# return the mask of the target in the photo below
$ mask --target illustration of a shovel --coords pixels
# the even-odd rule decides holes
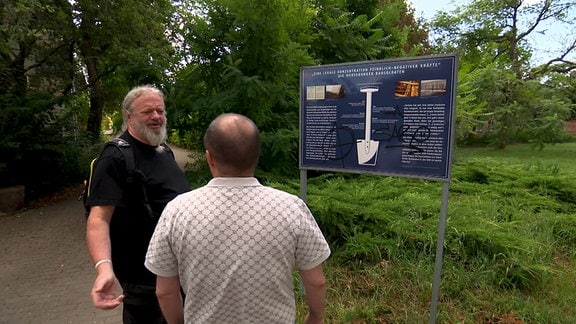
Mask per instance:
[[[361,165],[369,165],[373,166],[376,165],[376,156],[378,151],[379,143],[380,142],[371,140],[371,129],[372,97],[372,93],[378,92],[378,87],[365,87],[360,90],[361,92],[366,93],[365,120],[365,139],[361,140],[357,140],[357,144],[358,162]]]

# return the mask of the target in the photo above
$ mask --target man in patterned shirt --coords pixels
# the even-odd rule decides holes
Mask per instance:
[[[305,323],[322,323],[326,296],[326,284],[321,264],[330,256],[329,246],[306,204],[296,196],[260,184],[254,175],[260,151],[260,136],[256,125],[247,117],[236,114],[223,114],[216,118],[207,129],[204,138],[207,159],[213,178],[206,186],[178,196],[167,205],[152,237],[146,257],[145,267],[157,275],[156,292],[163,312],[169,323],[294,323],[296,318],[293,279],[293,271],[298,269],[305,291],[309,309]],[[186,295],[184,306],[181,297],[180,286]]]

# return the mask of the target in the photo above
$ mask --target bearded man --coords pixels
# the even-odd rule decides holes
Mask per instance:
[[[160,216],[167,203],[178,195],[191,189],[183,172],[176,162],[173,153],[165,143],[167,122],[163,93],[158,89],[149,85],[135,87],[125,96],[122,106],[125,130],[120,138],[124,144],[129,146],[134,156],[135,171],[129,172],[124,156],[117,146],[110,145],[106,146],[94,166],[86,205],[90,206],[86,236],[88,249],[96,271],[96,276],[91,292],[92,301],[95,307],[101,309],[113,309],[123,303],[123,323],[165,323],[155,294],[156,276],[147,270],[144,265],[145,256],[150,239]],[[116,285],[118,281],[122,289],[122,294],[116,295]]]

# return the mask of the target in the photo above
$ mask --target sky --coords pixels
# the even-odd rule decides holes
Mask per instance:
[[[557,56],[563,46],[568,42],[566,39],[566,26],[554,25],[549,24],[541,28],[546,30],[545,34],[535,33],[529,39],[530,44],[534,47],[533,60],[533,64],[540,64],[545,62],[549,58]],[[466,5],[473,0],[406,0],[411,3],[415,10],[416,17],[422,17],[428,21],[435,16],[437,12],[441,10],[450,12],[457,6]],[[526,4],[535,4],[544,0],[527,0]],[[572,29],[571,36],[573,41],[576,32]],[[573,53],[570,58],[575,61],[576,53]]]

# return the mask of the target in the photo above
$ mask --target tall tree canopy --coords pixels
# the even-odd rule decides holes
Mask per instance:
[[[462,55],[466,61],[471,62],[480,66],[495,63],[501,68],[509,68],[514,72],[517,78],[533,78],[540,77],[549,72],[568,72],[576,68],[576,63],[573,58],[576,51],[576,35],[573,30],[576,16],[574,9],[576,2],[569,0],[547,0],[539,1],[515,0],[475,0],[466,5],[457,8],[452,12],[445,11],[436,16],[432,24],[432,30],[437,48],[444,51],[456,51]],[[545,65],[532,70],[530,59],[536,44],[531,44],[531,37],[537,33],[546,33],[548,24],[563,26],[566,31],[566,39],[562,50],[553,57],[549,57]]]
[[[144,82],[161,84],[171,59],[172,46],[165,36],[167,23],[172,17],[172,6],[169,0],[143,3],[138,1],[119,1],[15,0],[0,2],[0,74],[3,80],[0,86],[0,104],[2,111],[0,123],[0,185],[23,183],[32,188],[38,185],[57,185],[84,170],[78,167],[80,152],[86,146],[79,143],[86,126],[86,112],[90,110],[87,127],[94,141],[100,138],[102,114],[106,105],[118,109],[118,103],[129,87]]]
[[[163,75],[170,66],[172,48],[165,35],[173,14],[173,8],[169,0],[158,0],[145,2],[133,0],[114,1],[110,0],[95,1],[91,0],[79,0],[73,2],[73,20],[75,24],[75,41],[86,72],[87,87],[89,91],[90,107],[87,129],[95,139],[99,137],[103,111],[106,104],[110,102],[117,104],[118,91],[125,92],[127,88],[142,83],[162,83]],[[105,87],[106,83],[112,84],[116,87]]]
[[[51,148],[66,155],[64,131],[73,129],[71,140],[77,140],[83,129],[87,130],[93,141],[99,139],[104,114],[118,110],[121,99],[130,87],[143,83],[152,83],[162,87],[167,94],[170,124],[187,143],[198,143],[202,132],[213,117],[224,111],[234,111],[246,114],[258,123],[264,134],[265,160],[278,161],[295,166],[298,131],[299,70],[301,66],[386,58],[425,53],[427,49],[426,32],[403,0],[309,0],[305,1],[287,0],[262,1],[242,0],[157,0],[145,3],[133,0],[48,0],[15,0],[1,2],[0,47],[0,72],[6,81],[0,88],[0,100],[18,116],[19,123],[0,122],[1,132],[12,134],[0,144],[3,156],[12,156],[25,143],[31,147],[31,133],[38,136],[37,143],[54,139]],[[39,129],[52,131],[53,135],[47,136]]]
[[[34,164],[53,167],[57,162],[53,159],[66,159],[54,149],[59,143],[66,142],[74,132],[74,125],[59,122],[63,114],[64,96],[71,89],[73,70],[72,42],[70,32],[72,25],[68,1],[63,0],[43,1],[25,0],[21,1],[0,1],[0,76],[3,80],[0,84],[0,179],[0,186],[33,181],[42,178],[43,182],[56,176],[55,172],[50,173],[51,177],[41,176],[40,168],[31,168]]]
[[[574,2],[565,0],[545,0],[536,2],[519,0],[475,0],[450,12],[441,12],[431,23],[435,43],[437,51],[459,52],[461,59],[461,72],[460,85],[463,90],[459,94],[459,104],[457,112],[460,129],[467,132],[461,138],[483,137],[498,147],[502,148],[511,143],[519,141],[529,141],[541,146],[546,143],[553,143],[560,140],[563,132],[563,122],[569,115],[574,103],[563,91],[552,91],[548,85],[541,82],[555,73],[567,73],[576,69],[576,63],[569,57],[574,57],[576,34],[568,32],[566,36],[571,38],[559,55],[548,59],[548,63],[534,67],[531,59],[534,48],[530,41],[533,33],[544,32],[543,25],[552,23],[573,26],[576,13],[572,9]]]
[[[212,118],[221,112],[228,111],[243,113],[255,120],[263,132],[264,152],[262,166],[280,162],[296,166],[299,95],[299,70],[301,66],[377,59],[420,53],[426,44],[425,34],[403,0],[389,1],[350,1],[334,0],[302,1],[287,0],[261,1],[227,0],[198,0],[180,2],[181,42],[182,57],[186,57],[186,65],[177,75],[174,91],[171,96],[175,102],[171,106],[176,108],[174,124],[180,131],[180,137],[201,139],[197,130],[203,130]]]

